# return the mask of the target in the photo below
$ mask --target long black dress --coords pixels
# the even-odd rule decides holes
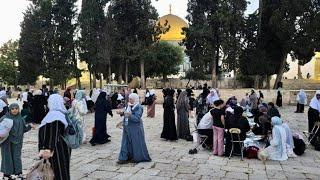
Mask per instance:
[[[278,107],[282,107],[282,95],[280,91],[278,89],[277,95],[276,104]]]
[[[57,121],[52,122],[45,125],[39,129],[39,150],[43,150],[48,149],[54,152],[52,157],[49,160],[53,169],[55,178],[57,180],[69,180],[70,178],[70,165],[71,149],[69,149],[67,145],[63,139],[64,131],[65,133],[65,126],[62,122],[58,121]]]
[[[92,145],[99,144],[104,144],[110,141],[108,138],[110,137],[107,133],[107,132],[106,120],[108,112],[112,117],[113,115],[111,109],[111,104],[106,98],[107,95],[106,92],[101,92],[98,97],[95,106],[95,132],[90,142]]]
[[[31,112],[32,116],[32,121],[35,123],[40,124],[42,120],[46,115],[47,111],[46,109],[47,101],[44,95],[35,95],[33,100],[32,103],[32,108]]]
[[[177,135],[175,121],[175,117],[174,108],[175,110],[174,104],[174,100],[172,96],[166,96],[165,99],[163,106],[164,108],[164,116],[163,122],[164,120],[163,129],[163,130],[161,134],[161,138],[163,138],[167,140],[178,140]]]
[[[246,131],[247,133],[250,129],[250,126],[247,119],[244,117],[240,117],[240,119],[237,118],[233,115],[231,115],[226,121],[226,129],[237,128],[239,128],[241,131],[240,136],[240,140],[242,140],[242,141],[246,139]],[[229,156],[232,146],[231,139],[231,135],[228,131],[226,135],[225,156]],[[234,154],[239,155],[241,154],[241,149],[239,144],[237,143],[235,143],[234,150]],[[233,136],[234,140],[238,140],[238,138],[237,136]]]

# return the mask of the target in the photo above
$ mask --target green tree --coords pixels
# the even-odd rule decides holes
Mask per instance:
[[[116,58],[120,64],[118,76],[121,81],[121,72],[125,72],[126,81],[128,81],[129,65],[128,67],[129,62],[133,62],[130,64],[137,64],[141,66],[137,68],[140,70],[141,84],[142,88],[145,88],[145,63],[144,58],[141,58],[143,54],[150,50],[153,44],[159,40],[159,36],[164,30],[158,26],[161,26],[154,23],[158,18],[157,10],[151,5],[151,0],[133,0],[129,1],[125,0],[112,0],[110,5],[109,10],[112,15],[115,26],[116,31],[115,35],[117,36],[116,40],[117,44],[116,52],[117,50]],[[125,71],[123,71],[123,66],[120,65],[125,63]]]
[[[31,4],[28,8],[24,15],[24,19],[21,25],[21,30],[19,42],[19,46],[17,54],[18,64],[19,64],[18,68],[20,72],[19,83],[24,84],[34,84],[36,81],[38,76],[42,73],[43,57],[44,52],[43,51],[42,33],[41,28],[42,30],[40,12],[34,4]]]
[[[144,59],[148,60],[148,63],[146,63],[146,75],[149,77],[157,77],[162,76],[166,80],[168,75],[174,75],[178,73],[180,68],[179,66],[183,63],[183,50],[181,47],[172,45],[172,44],[165,42],[159,42],[152,47],[149,52],[145,54]]]
[[[313,38],[319,35],[319,2],[310,0],[301,1],[297,0],[285,0],[281,1],[263,1],[260,7],[261,15],[261,31],[259,39],[259,48],[267,51],[266,56],[270,63],[274,68],[274,72],[277,76],[274,87],[280,82],[287,65],[286,60],[288,54],[294,58],[301,58],[300,62],[306,62],[310,61],[313,55],[313,50],[319,47],[319,38]],[[316,25],[311,25],[312,22]]]
[[[54,71],[50,72],[50,78],[54,79],[55,84],[61,84],[64,88],[66,85],[66,80],[71,77],[73,71],[77,65],[74,53],[75,53],[74,49],[75,47],[74,34],[76,26],[74,23],[75,22],[76,10],[75,6],[76,0],[55,0],[52,9],[54,32],[53,50],[54,56],[54,61],[48,63],[52,70]]]
[[[227,71],[232,71],[233,69],[234,75],[234,83],[233,87],[236,88],[236,81],[238,72],[239,64],[239,58],[241,54],[243,35],[243,29],[245,22],[244,13],[246,9],[247,4],[246,0],[230,0],[224,1],[221,8],[224,8],[223,13],[224,11],[223,18],[223,27],[224,29],[222,37],[222,44],[223,54],[225,58],[223,62],[225,66],[224,66]]]
[[[17,83],[17,70],[15,64],[17,61],[17,55],[18,45],[18,41],[14,41],[10,40],[9,41],[3,44],[0,48],[0,77],[1,77],[3,81],[10,85],[16,85]]]
[[[78,21],[79,23],[81,36],[79,46],[80,44],[80,58],[85,61],[88,65],[88,69],[93,75],[93,87],[96,87],[96,74],[102,73],[99,67],[104,61],[99,54],[99,49],[101,46],[101,41],[102,41],[105,24],[105,20],[104,9],[108,0],[83,0],[81,10]],[[90,88],[92,88],[91,83],[90,84]],[[91,76],[90,79],[91,81]]]

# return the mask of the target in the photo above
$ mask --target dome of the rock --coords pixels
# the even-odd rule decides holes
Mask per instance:
[[[164,41],[180,41],[185,38],[185,35],[182,34],[182,28],[187,27],[188,27],[188,24],[181,18],[177,16],[172,14],[168,14],[168,15],[163,16],[159,19],[157,23],[161,22],[159,23],[163,26],[168,20],[168,25],[170,25],[170,27],[169,31],[164,34],[161,34],[161,38],[160,39]]]

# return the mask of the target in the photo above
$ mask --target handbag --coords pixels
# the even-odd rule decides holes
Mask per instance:
[[[54,173],[50,163],[48,160],[41,159],[41,160],[36,163],[30,170],[26,177],[26,180],[54,180]]]

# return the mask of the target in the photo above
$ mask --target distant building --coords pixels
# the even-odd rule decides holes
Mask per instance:
[[[307,79],[307,75],[309,72],[310,78],[310,79],[319,80],[320,80],[320,52],[317,52],[310,62],[309,62],[302,66],[300,66],[302,78],[305,79]],[[284,73],[283,77],[289,79],[294,79],[294,77],[298,77],[299,70],[298,69],[298,62],[297,60],[293,61],[292,60],[290,56],[288,56],[287,61],[289,64],[290,69],[288,72]]]
[[[182,28],[187,27],[188,27],[188,24],[181,18],[175,15],[171,14],[171,6],[170,8],[170,13],[166,15],[161,17],[157,22],[158,23],[160,22],[161,25],[164,25],[166,22],[167,21],[170,27],[169,31],[164,34],[161,35],[160,40],[168,42],[176,46],[180,46],[179,44],[185,37],[184,33],[183,35],[182,32]],[[180,65],[180,67],[179,74],[176,76],[174,77],[181,77],[185,76],[186,72],[191,68],[191,65],[189,57],[184,53],[184,61],[182,65]],[[183,49],[186,49],[184,48],[186,47],[182,46]]]

